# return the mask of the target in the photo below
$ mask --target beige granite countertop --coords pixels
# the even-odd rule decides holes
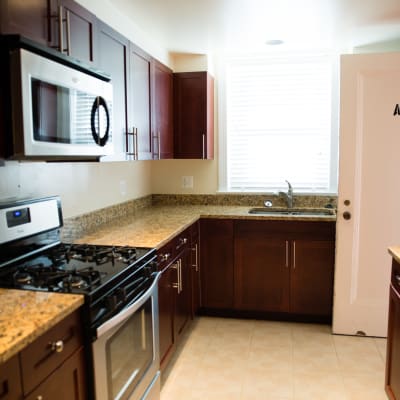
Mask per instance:
[[[83,243],[110,245],[125,245],[160,248],[172,238],[181,232],[201,217],[244,219],[261,220],[274,220],[319,221],[336,221],[336,215],[320,217],[321,216],[285,216],[279,215],[269,216],[249,214],[248,212],[251,207],[243,206],[215,206],[193,205],[164,205],[145,208],[137,215],[117,219],[97,229],[94,233],[85,235],[77,241]]]
[[[0,289],[0,363],[4,362],[17,353],[47,330],[52,327],[79,307],[84,303],[84,299],[83,295],[61,294],[44,292],[8,289]]]
[[[390,253],[395,260],[399,263],[400,263],[400,246],[392,246],[388,248],[389,253]]]

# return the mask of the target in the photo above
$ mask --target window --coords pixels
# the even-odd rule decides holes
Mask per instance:
[[[226,59],[223,76],[226,80],[221,90],[223,105],[221,110],[220,143],[220,190],[235,192],[245,191],[252,192],[274,191],[287,188],[286,180],[290,181],[297,192],[332,193],[337,192],[337,102],[333,101],[334,95],[335,60],[328,54],[275,53],[258,55],[230,57]]]

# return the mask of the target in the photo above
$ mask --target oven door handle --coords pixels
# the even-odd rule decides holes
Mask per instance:
[[[112,329],[129,318],[132,315],[146,302],[155,288],[161,275],[161,272],[158,272],[155,276],[152,284],[149,288],[138,300],[122,310],[116,315],[97,328],[96,332],[97,334],[97,339],[104,335]]]

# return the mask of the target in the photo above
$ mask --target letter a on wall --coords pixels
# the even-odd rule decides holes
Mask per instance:
[[[399,104],[396,104],[393,115],[395,116],[396,115],[400,115],[400,108]]]

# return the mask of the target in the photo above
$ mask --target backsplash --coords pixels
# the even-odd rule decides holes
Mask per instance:
[[[175,195],[163,194],[153,194],[115,205],[77,216],[64,219],[64,225],[61,232],[62,241],[67,242],[72,242],[85,235],[93,232],[101,226],[111,221],[128,217],[133,217],[139,212],[145,208],[153,206],[178,205],[242,206],[257,207],[262,207],[265,200],[271,200],[273,207],[286,207],[286,201],[282,196],[271,194],[272,195],[230,194],[202,195],[189,195],[179,194]],[[329,206],[333,208],[337,208],[337,197],[330,195],[325,196],[319,195],[294,195],[293,207],[300,207],[317,208]]]
[[[152,205],[219,205],[259,207],[263,206],[266,200],[271,200],[273,207],[286,207],[286,202],[282,195],[273,194],[227,194],[205,195],[187,195],[179,194],[175,195],[163,194],[152,194]],[[294,195],[293,207],[326,207],[329,203],[333,208],[337,208],[337,196],[331,195]]]

